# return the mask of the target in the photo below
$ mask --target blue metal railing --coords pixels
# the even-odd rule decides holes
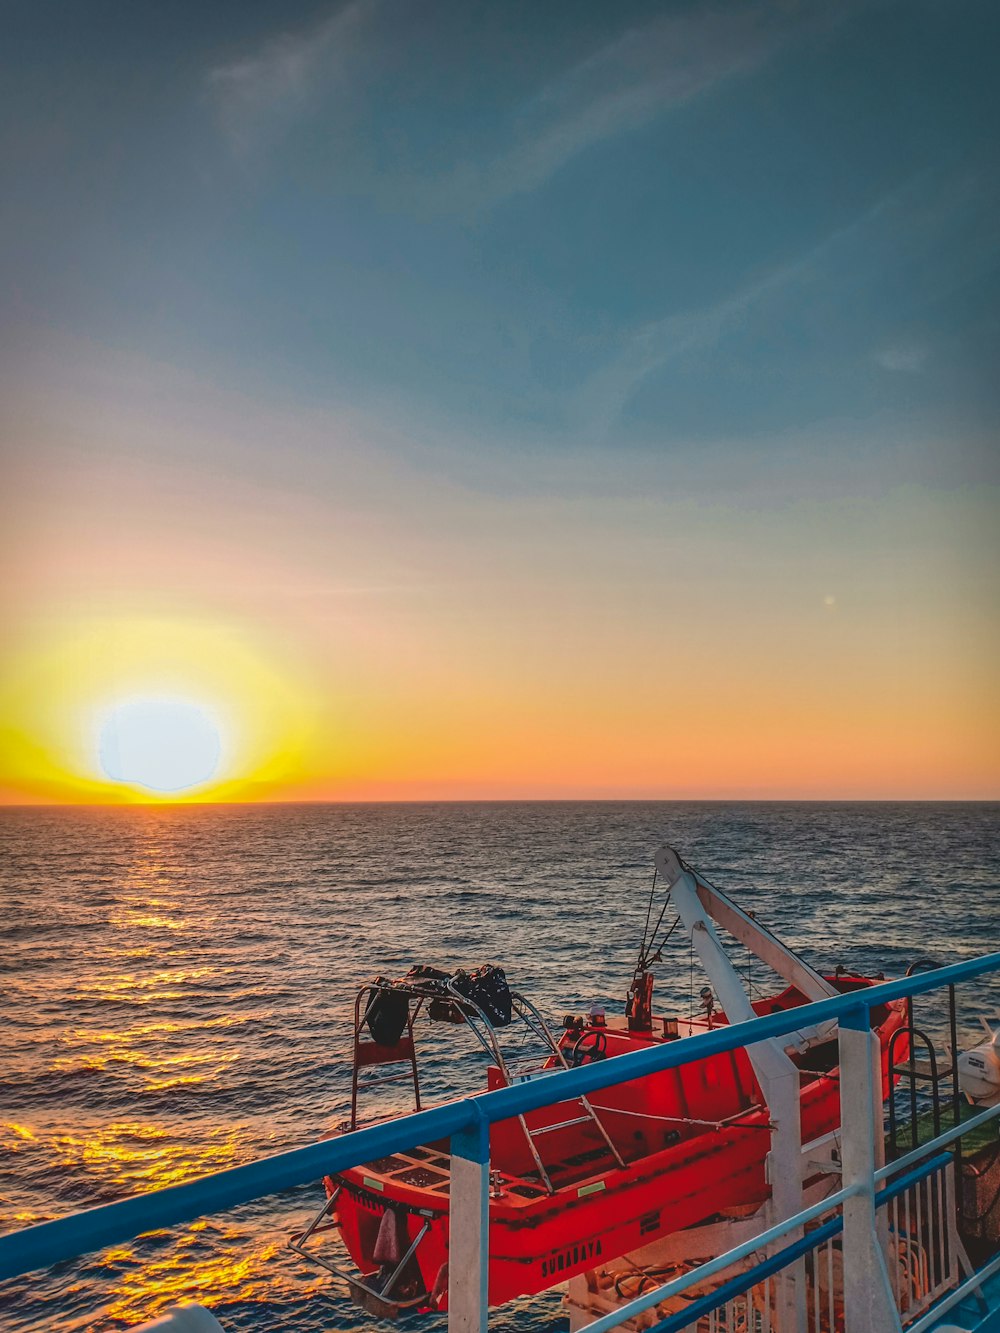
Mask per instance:
[[[485,1093],[168,1187],[29,1227],[0,1237],[0,1280],[11,1278],[131,1240],[145,1232],[166,1228],[305,1184],[319,1181],[321,1177],[432,1141],[479,1133],[488,1125],[711,1056],[791,1034],[804,1026],[853,1017],[877,1006],[1000,971],[1000,952],[837,996],[744,1023],[724,1026],[678,1042],[661,1044],[544,1079]]]
[[[735,1275],[707,1294],[693,1300],[681,1310],[651,1325],[646,1333],[678,1333],[695,1325],[701,1317],[718,1309],[730,1300],[745,1295],[765,1279],[783,1271],[796,1261],[843,1232],[843,1217],[838,1214],[809,1231],[804,1236]],[[875,1198],[875,1208],[881,1208],[916,1184],[950,1165],[952,1160],[950,1154],[938,1154],[929,1161],[879,1192]],[[694,1269],[673,1286],[699,1281],[702,1273]],[[618,1310],[613,1317],[615,1324],[623,1320],[625,1311]],[[659,1304],[669,1292],[665,1286],[656,1296]],[[831,1199],[816,1207],[827,1209],[836,1206]],[[592,1327],[596,1333],[604,1321],[598,1320]]]

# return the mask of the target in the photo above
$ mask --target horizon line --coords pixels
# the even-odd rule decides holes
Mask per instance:
[[[230,801],[202,800],[62,801],[0,802],[0,810],[43,810],[187,808],[271,808],[316,806],[487,805],[562,804],[653,804],[748,805],[754,804],[851,805],[924,805],[928,804],[975,805],[1000,805],[1000,796],[980,797],[894,797],[829,796],[825,797],[780,796],[688,797],[618,797],[614,796],[584,797],[528,797],[439,797],[309,799]]]

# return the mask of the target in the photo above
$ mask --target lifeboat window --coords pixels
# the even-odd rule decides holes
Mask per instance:
[[[410,1163],[399,1157],[393,1156],[389,1156],[366,1164],[368,1169],[374,1173],[385,1174],[405,1169]]]
[[[607,1149],[602,1146],[585,1152],[579,1153],[565,1159],[564,1166],[580,1166],[607,1156]]]
[[[423,1188],[435,1187],[445,1182],[447,1178],[443,1173],[420,1167],[416,1167],[400,1174],[397,1178],[400,1182]]]

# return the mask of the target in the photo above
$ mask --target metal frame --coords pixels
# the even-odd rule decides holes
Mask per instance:
[[[361,1036],[369,1008],[378,992],[389,988],[372,981],[359,987],[355,1000],[352,1075],[351,1116],[350,1126],[352,1131],[358,1128],[357,1117],[358,1099],[362,1086],[358,1078],[363,1067],[359,1064],[359,1050],[362,1045]],[[414,1095],[414,1110],[421,1111],[421,1106],[418,1068],[416,1058],[413,1026],[420,1011],[421,997],[413,1010],[407,1005],[406,1033],[409,1044],[409,1058]],[[374,1081],[374,1085],[395,1081],[406,1075],[387,1075]],[[363,1013],[361,1007],[364,995],[370,996]],[[397,1063],[397,1061],[386,1060],[380,1063]],[[373,1086],[372,1081],[368,1081],[367,1087]],[[392,989],[402,989],[398,985]]]
[[[907,1078],[909,1085],[909,1099],[911,1146],[916,1147],[918,1143],[919,1118],[917,1096],[917,1082],[927,1080],[931,1086],[934,1138],[941,1133],[940,1114],[939,1081],[944,1074],[953,1074],[953,1070],[939,1071],[936,1052],[928,1035],[910,1021],[891,1035],[888,1045],[888,1065],[893,1074]],[[899,1118],[895,1105],[895,1098],[889,1100],[889,1147],[894,1157],[898,1152]],[[897,1065],[895,1061],[896,1042],[904,1037],[909,1038],[909,1055],[906,1065]],[[919,1041],[927,1055],[927,1070],[923,1070],[918,1064],[915,1047]]]
[[[715,1028],[681,1042],[656,1043],[636,1052],[448,1104],[158,1190],[63,1217],[0,1236],[0,1280],[18,1276],[131,1240],[143,1233],[176,1225],[317,1180],[325,1175],[434,1140],[451,1138],[453,1155],[470,1169],[454,1170],[450,1203],[453,1236],[468,1246],[463,1264],[450,1266],[449,1323],[451,1333],[483,1333],[487,1326],[486,1306],[488,1175],[488,1125],[707,1057],[799,1031],[803,1025],[840,1021],[842,1037],[867,1030],[869,1009],[1000,971],[1000,952],[727,1027]],[[1000,1106],[990,1108],[892,1163],[877,1168],[869,1151],[882,1117],[881,1089],[873,1093],[871,1067],[857,1042],[842,1047],[844,1189],[822,1203],[825,1210],[851,1199],[864,1199],[864,1208],[843,1211],[844,1242],[851,1233],[858,1253],[882,1253],[873,1215],[887,1192],[875,1190],[882,1181],[900,1174],[972,1129],[1000,1117]],[[1000,1266],[1000,1256],[942,1300],[910,1327],[907,1333],[922,1333]],[[815,1210],[805,1209],[754,1241],[755,1249],[815,1220]],[[846,1292],[849,1329],[870,1328],[856,1290]],[[748,1255],[737,1248],[721,1258],[729,1265]],[[707,1275],[704,1265],[684,1287]],[[791,1248],[814,1242],[815,1231]],[[747,1275],[759,1281],[762,1264]],[[664,1287],[651,1303],[663,1300]]]
[[[323,1218],[332,1213],[342,1189],[340,1185],[326,1200],[305,1231],[289,1237],[288,1247],[310,1262],[316,1262],[336,1277],[342,1280],[351,1288],[358,1288],[378,1301],[389,1303],[401,1308],[419,1305],[427,1299],[426,1291],[411,1299],[399,1300],[392,1297],[392,1289],[425,1236],[431,1227],[432,1217],[426,1216],[420,1229],[381,1290],[369,1286],[357,1272],[348,1272],[338,1267],[319,1253],[307,1248],[307,1242],[312,1235],[336,1227],[336,1221],[323,1225]]]
[[[512,1085],[511,1072],[494,1024],[479,1004],[459,991],[453,977],[423,981],[402,979],[384,983],[374,980],[360,987],[355,1002],[352,1086],[351,1131],[358,1130],[358,1098],[363,1086],[360,1081],[359,1051],[373,1043],[361,1041],[369,1007],[377,992],[386,991],[402,994],[417,1003],[411,1008],[408,1002],[406,1026],[408,1049],[406,1054],[380,1063],[399,1063],[408,1056],[413,1080],[415,1111],[421,1111],[418,1068],[414,1027],[425,1001],[443,1000],[451,1004],[487,1054],[500,1070],[506,1084]],[[626,1163],[587,1097],[582,1095],[565,1100],[579,1100],[584,1115],[533,1131],[522,1113],[516,1115],[540,1180],[550,1195],[555,1193],[555,1188],[534,1139],[555,1130],[586,1122],[594,1124],[618,1167],[624,1169]],[[520,1020],[563,1070],[571,1068],[562,1048],[537,1007],[519,992],[510,991],[512,1016]],[[363,1087],[370,1088],[407,1076],[397,1074],[370,1081]],[[362,1000],[366,995],[371,997],[362,1010]]]

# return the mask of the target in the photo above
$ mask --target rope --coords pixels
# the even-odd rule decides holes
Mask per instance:
[[[658,958],[680,921],[679,914],[657,945],[657,940],[667,908],[672,901],[668,890],[651,933],[649,929],[657,881],[657,872],[655,868],[647,906],[647,910],[636,968],[636,973],[646,970]]]
[[[754,1114],[767,1108],[760,1106],[752,1107],[734,1117],[718,1121],[706,1120],[688,1117],[675,1117],[637,1111],[633,1111],[618,1107],[601,1105],[591,1102],[594,1112],[611,1113],[665,1123],[699,1126],[717,1131],[728,1128],[742,1128],[771,1130],[775,1127],[771,1123],[755,1124],[741,1123],[743,1117]]]
[[[673,922],[660,943],[654,951],[651,943],[650,948],[651,952],[648,961],[651,963],[656,961],[675,930],[680,923],[680,916],[678,915]],[[654,931],[653,943],[655,943],[655,933]],[[659,921],[657,924],[657,931],[659,928]],[[661,911],[661,922],[663,913]]]
[[[657,945],[657,939],[667,908],[671,902],[669,890],[665,897],[655,924],[650,934],[649,927],[658,873],[654,870],[653,878],[636,971],[645,971],[651,963],[656,961],[658,955],[669,940],[680,921],[679,914],[661,941]]]
[[[657,872],[654,867],[654,871],[647,908],[646,918],[640,948],[640,968],[645,957],[646,947],[646,940],[648,929],[654,898],[657,876]],[[656,931],[655,928],[653,933],[655,938]]]
[[[689,944],[689,1013],[688,1018],[689,1024],[693,1019],[693,1002],[694,980],[694,947],[692,938]]]

